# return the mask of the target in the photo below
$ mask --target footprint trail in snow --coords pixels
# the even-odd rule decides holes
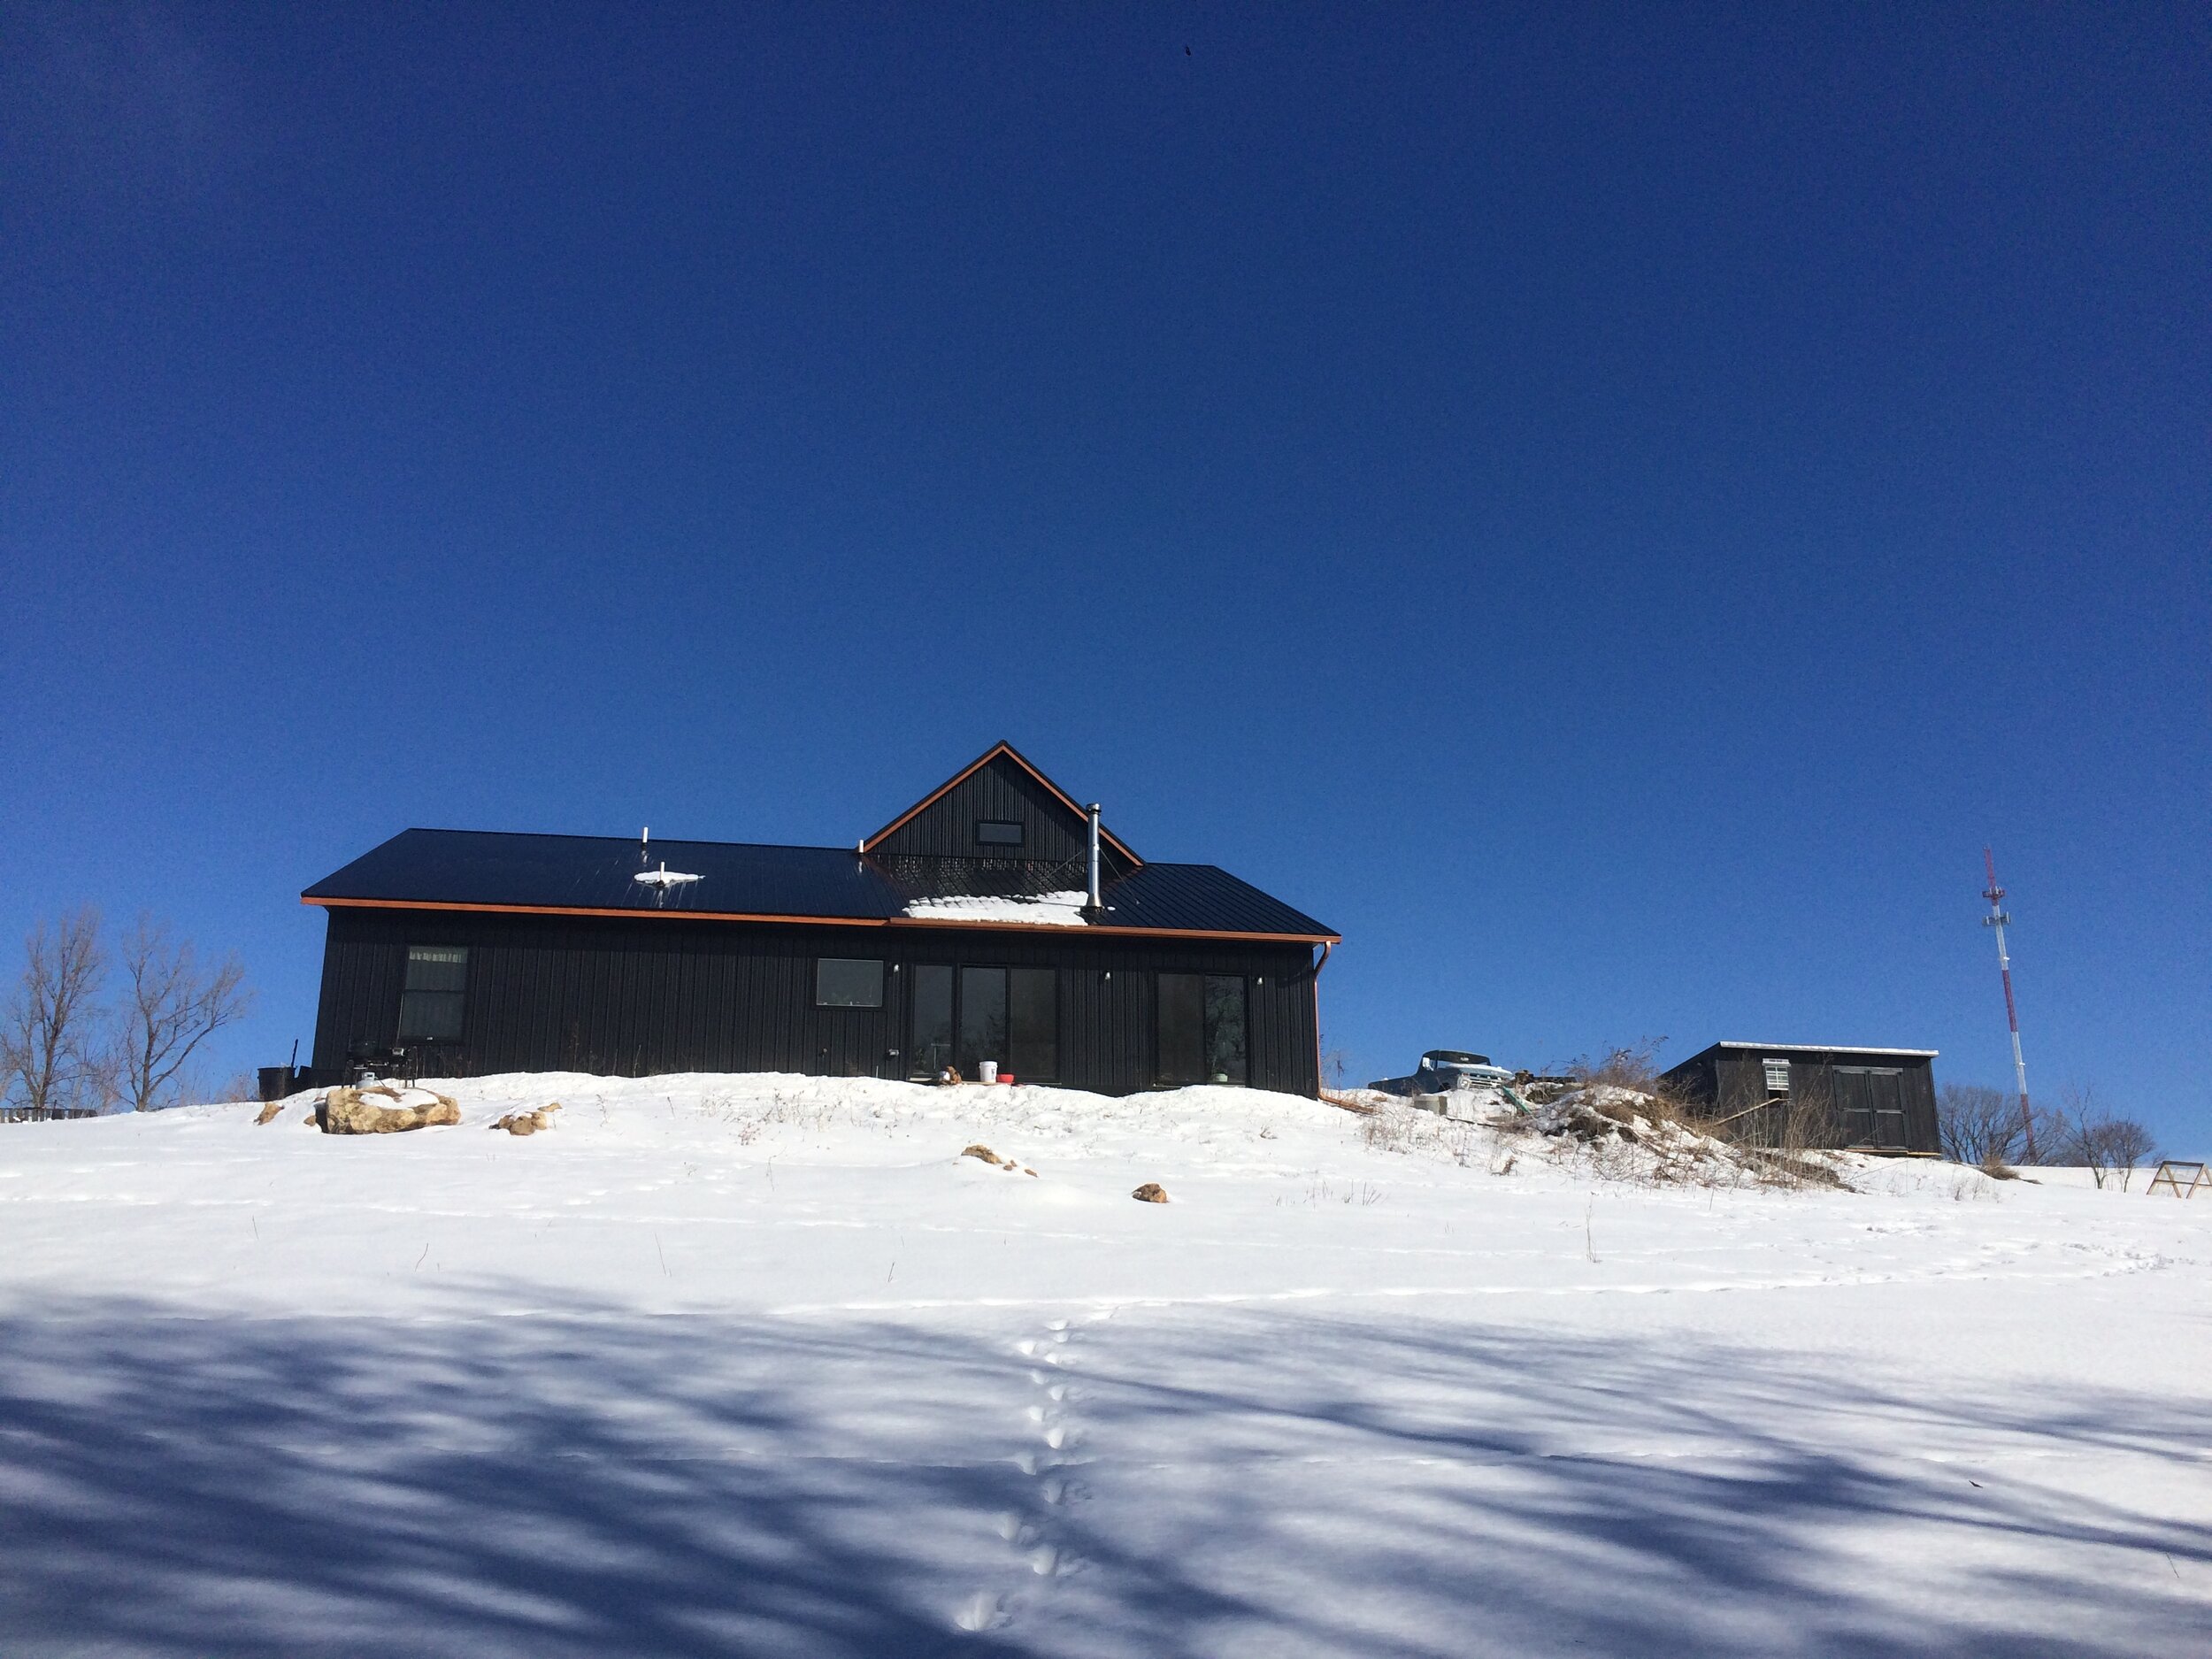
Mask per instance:
[[[1015,1341],[1012,1355],[1025,1363],[1034,1400],[1023,1409],[1019,1425],[1025,1444],[1012,1461],[1030,1484],[1025,1504],[996,1516],[995,1528],[1011,1553],[1010,1569],[1032,1580],[1052,1581],[1080,1571],[1083,1563],[1067,1549],[1060,1517],[1084,1490],[1064,1472],[1082,1434],[1068,1410],[1081,1397],[1067,1375],[1076,1361],[1071,1320],[1058,1317],[1046,1321],[1041,1334]],[[956,1628],[971,1632],[1002,1629],[1011,1623],[1018,1609],[1018,1595],[980,1588],[961,1603],[953,1618]],[[1110,1310],[1091,1314],[1087,1324],[1110,1318]]]

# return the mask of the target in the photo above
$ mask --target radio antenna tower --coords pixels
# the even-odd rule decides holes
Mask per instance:
[[[2010,918],[2000,907],[2006,892],[1996,882],[1992,849],[1985,848],[1985,859],[1989,885],[1983,895],[1990,902],[1992,914],[1983,918],[1983,925],[1994,929],[2007,1010],[2024,1138],[2026,1161],[2032,1165],[2037,1160],[2032,1118],[2023,1058],[2004,930]]]

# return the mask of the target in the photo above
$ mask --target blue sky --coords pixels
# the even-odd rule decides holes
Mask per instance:
[[[1325,1029],[1363,1076],[1444,1043],[1535,1066],[1661,1035],[1672,1059],[1720,1038],[1937,1047],[1939,1077],[2006,1081],[2004,1015],[1978,892],[1985,841],[2006,880],[2032,1083],[2090,1083],[2185,1153],[2212,1143],[2206,836],[2212,779],[2212,29],[2195,9],[1676,11],[1145,7],[417,9],[7,6],[0,14],[0,937],[75,902],[154,910],[245,958],[262,1000],[218,1069],[276,1061],[311,1031],[322,924],[299,889],[408,824],[843,844],[1005,736],[1153,856],[1223,863],[1346,933],[1323,982]]]

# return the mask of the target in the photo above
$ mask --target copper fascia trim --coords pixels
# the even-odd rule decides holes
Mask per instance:
[[[1089,925],[1081,927],[904,917],[860,918],[757,913],[556,906],[350,898],[318,898],[302,895],[303,906],[331,908],[370,908],[481,913],[744,922],[823,926],[949,928],[1038,934],[1197,939],[1331,946],[1340,941],[1340,935],[1135,927]]]

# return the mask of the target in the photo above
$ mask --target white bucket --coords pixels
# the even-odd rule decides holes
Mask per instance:
[[[985,1084],[995,1084],[997,1079],[998,1066],[995,1061],[985,1060],[979,1063],[979,1080]]]

